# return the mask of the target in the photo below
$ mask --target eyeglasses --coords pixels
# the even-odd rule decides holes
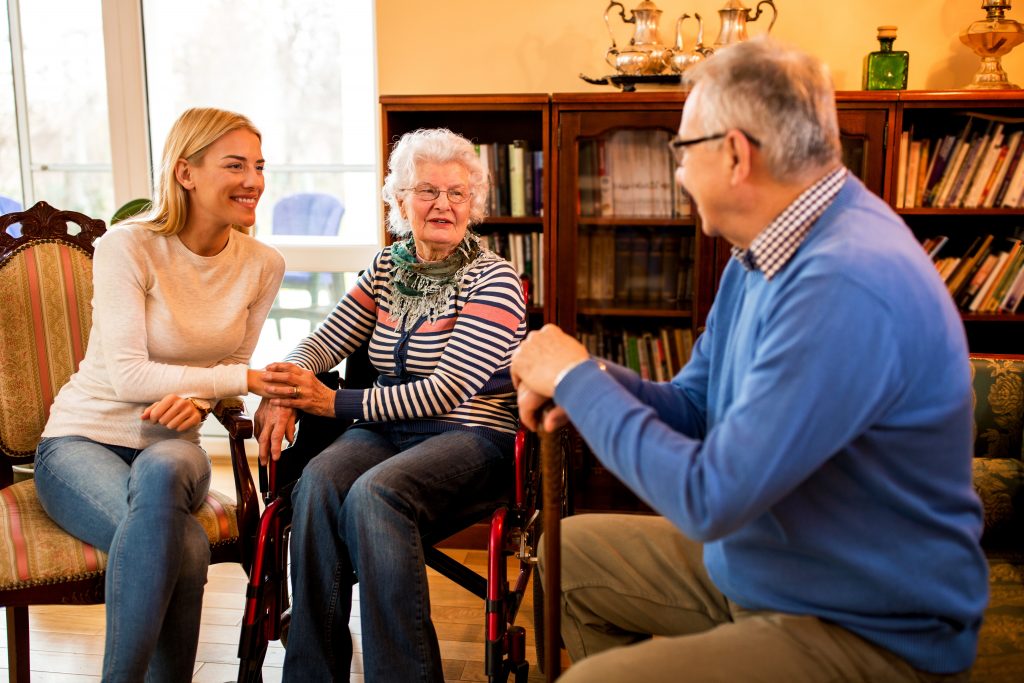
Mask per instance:
[[[451,188],[447,190],[441,190],[437,187],[425,185],[412,188],[402,188],[401,191],[411,191],[417,199],[425,201],[435,201],[442,193],[446,194],[448,201],[453,204],[459,204],[468,201],[472,196],[473,193],[463,188]]]
[[[686,139],[681,139],[677,137],[670,141],[668,145],[674,156],[677,165],[682,165],[688,147],[710,141],[721,139],[728,135],[728,131],[706,136]],[[736,129],[740,133],[755,147],[760,147],[760,140],[740,129]]]

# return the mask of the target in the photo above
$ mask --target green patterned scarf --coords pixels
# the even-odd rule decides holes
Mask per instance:
[[[458,293],[459,285],[466,271],[481,254],[478,237],[469,231],[449,256],[438,262],[422,262],[417,260],[415,241],[412,237],[403,242],[395,243],[392,247],[392,259],[393,263],[391,280],[392,290],[390,318],[397,322],[397,329],[405,330],[424,316],[432,323],[448,309],[449,300]]]

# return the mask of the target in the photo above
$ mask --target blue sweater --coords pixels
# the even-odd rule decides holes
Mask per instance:
[[[919,669],[936,673],[960,672],[972,664],[987,593],[987,566],[979,544],[983,512],[971,485],[972,409],[968,355],[961,321],[935,269],[902,220],[851,176],[790,261],[771,281],[732,260],[726,268],[707,326],[686,367],[669,383],[646,382],[617,365],[602,373],[593,361],[577,366],[559,385],[555,396],[600,460],[626,484],[691,538],[705,542],[704,560],[712,579],[725,595],[746,608],[812,615],[834,622],[900,656]]]

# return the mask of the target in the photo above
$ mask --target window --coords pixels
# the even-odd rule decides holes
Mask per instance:
[[[376,244],[379,239],[375,92],[374,52],[371,2],[325,3],[320,0],[267,0],[247,4],[244,12],[229,0],[144,0],[143,11],[153,160],[159,161],[164,136],[176,117],[190,106],[214,106],[244,113],[262,130],[267,186],[258,211],[256,235],[270,238],[274,235],[273,208],[280,199],[296,193],[324,193],[340,199],[345,208],[340,230],[316,241],[336,245]]]
[[[15,106],[13,68],[12,70],[8,13],[5,6],[0,27],[0,198],[4,198],[21,205],[23,198],[20,169],[18,130]],[[7,212],[19,207],[0,199],[0,212]]]
[[[0,210],[12,210],[3,197],[26,206],[42,199],[61,209],[73,209],[108,221],[118,205],[148,193],[156,173],[145,159],[147,149],[157,164],[171,123],[189,106],[214,106],[238,111],[249,116],[262,131],[268,185],[259,206],[255,235],[281,249],[290,270],[252,361],[254,368],[281,358],[325,316],[378,249],[381,236],[373,1],[329,3],[318,0],[252,0],[244,5],[224,0],[6,0],[0,42]],[[274,209],[283,199],[300,194],[326,195],[343,205],[343,213],[324,232],[284,230],[274,223]]]
[[[237,3],[226,0],[143,0],[142,11],[152,161],[159,165],[165,135],[179,114],[189,107],[210,106],[236,111],[249,117],[262,132],[266,188],[257,210],[256,236],[280,248],[289,269],[251,362],[254,368],[282,358],[331,311],[339,296],[354,284],[355,273],[368,265],[380,242],[380,198],[376,161],[379,153],[376,108],[372,3],[367,0],[348,3],[325,3],[320,0],[254,0],[240,13]],[[203,433],[216,433],[217,427],[210,423]],[[309,209],[309,202],[319,202],[317,211]]]
[[[9,50],[0,66],[10,78],[15,98],[9,99],[7,88],[0,97],[3,137],[0,141],[0,193],[15,193],[29,204],[42,199],[61,209],[71,209],[106,219],[114,210],[101,4],[76,0],[8,0],[9,22],[3,33],[20,58],[12,63]],[[22,114],[18,117],[13,102],[17,101]],[[9,143],[12,131],[16,134],[15,145]],[[23,158],[16,157],[20,140]],[[18,123],[11,128],[9,115]],[[19,168],[18,181],[12,178]]]

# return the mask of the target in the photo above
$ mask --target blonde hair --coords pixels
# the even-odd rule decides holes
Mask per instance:
[[[411,223],[401,215],[400,204],[409,187],[415,182],[417,166],[422,163],[444,164],[450,162],[459,162],[468,171],[471,193],[469,225],[473,226],[483,221],[487,213],[487,198],[489,187],[489,177],[471,142],[446,128],[420,129],[405,134],[395,144],[389,158],[389,172],[385,178],[381,194],[388,207],[387,221],[390,232],[397,237],[403,237],[411,233]]]
[[[144,224],[148,229],[165,236],[176,235],[184,228],[188,217],[188,192],[176,179],[175,167],[179,159],[184,159],[193,164],[200,163],[208,147],[226,134],[239,129],[247,130],[262,139],[260,132],[248,118],[240,114],[215,108],[193,108],[185,111],[172,126],[163,149],[159,180],[154,192],[155,198],[151,209],[124,222]],[[231,225],[236,230],[248,234],[248,226]]]

